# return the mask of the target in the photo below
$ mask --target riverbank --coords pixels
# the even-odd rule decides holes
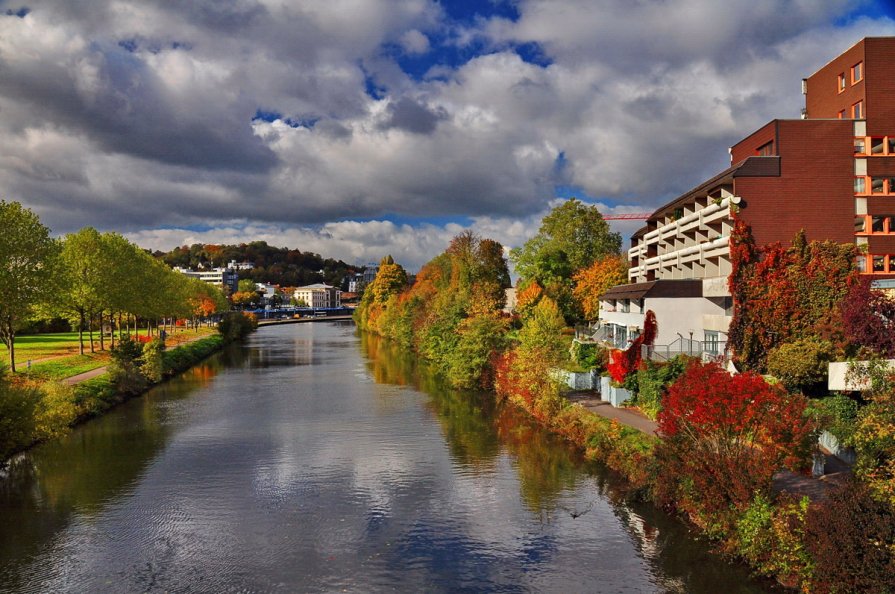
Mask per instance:
[[[216,334],[178,341],[178,346],[161,352],[161,371],[155,381],[132,373],[114,379],[105,366],[74,376],[79,381],[67,382],[65,377],[47,379],[27,374],[5,379],[0,387],[0,465],[4,464],[9,458],[42,442],[62,435],[69,429],[107,412],[123,402],[146,392],[151,388],[188,369],[224,347],[226,343],[221,335]]]

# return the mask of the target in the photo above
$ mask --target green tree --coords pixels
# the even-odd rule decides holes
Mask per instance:
[[[238,292],[255,292],[257,289],[256,285],[254,281],[250,279],[242,279],[238,281]]]
[[[571,199],[556,207],[543,219],[538,234],[521,247],[512,249],[510,256],[524,284],[534,279],[560,307],[567,321],[580,316],[581,312],[572,297],[573,273],[589,266],[599,259],[619,254],[621,247],[621,235],[611,231],[608,224],[595,206],[584,204],[576,199]]]
[[[54,271],[58,248],[57,243],[49,237],[49,229],[42,225],[37,215],[17,202],[0,201],[0,298],[0,339],[8,347],[10,369],[15,372],[15,335],[19,325],[33,309],[39,300],[46,295]]]
[[[61,241],[60,264],[56,277],[55,294],[52,304],[56,314],[69,319],[78,329],[80,355],[84,354],[83,332],[89,319],[100,307],[103,289],[102,284],[103,279],[102,272],[106,265],[100,233],[91,227],[87,227],[68,235]]]

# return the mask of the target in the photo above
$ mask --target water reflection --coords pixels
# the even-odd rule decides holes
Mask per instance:
[[[83,427],[63,441],[45,445],[19,460],[0,489],[0,592],[243,591],[502,591],[762,592],[739,571],[712,558],[679,525],[652,509],[627,502],[622,485],[509,408],[497,407],[488,395],[451,391],[410,356],[367,336],[358,341],[351,326],[325,323],[270,327],[189,373]]]
[[[694,539],[683,524],[652,506],[632,499],[624,481],[600,465],[589,463],[559,439],[545,432],[514,407],[497,405],[490,394],[463,392],[451,389],[413,355],[378,337],[361,333],[361,343],[372,375],[377,382],[411,386],[428,394],[427,408],[435,413],[456,464],[467,469],[492,472],[499,466],[501,456],[507,455],[518,478],[519,494],[527,509],[543,524],[560,524],[568,531],[568,520],[592,526],[605,522],[605,511],[609,512],[625,530],[638,556],[650,565],[652,582],[657,592],[724,592],[733,594],[784,591],[770,583],[751,579],[745,567],[731,564],[720,558],[704,543]],[[560,544],[541,541],[541,546],[530,549],[530,554],[540,561]],[[570,530],[565,536],[575,539]]]

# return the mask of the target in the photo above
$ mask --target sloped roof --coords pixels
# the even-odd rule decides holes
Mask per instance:
[[[667,297],[665,298],[702,297],[702,280],[658,280],[614,286],[601,297],[601,299],[633,299],[638,300],[647,297],[652,298]]]

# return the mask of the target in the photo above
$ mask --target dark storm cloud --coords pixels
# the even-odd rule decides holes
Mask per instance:
[[[388,106],[389,119],[381,125],[382,130],[394,128],[418,134],[429,134],[434,131],[439,121],[449,118],[444,109],[433,111],[409,98],[405,97]]]

